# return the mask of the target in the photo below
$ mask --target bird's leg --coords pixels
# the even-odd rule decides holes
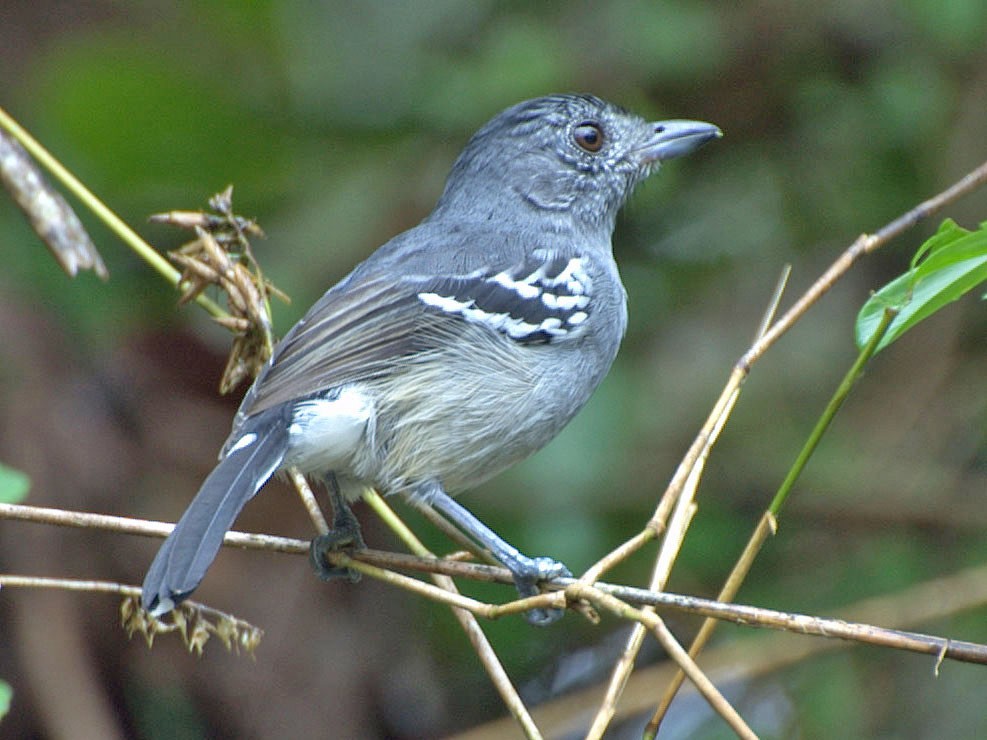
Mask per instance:
[[[310,546],[310,561],[315,572],[322,580],[327,581],[339,578],[346,578],[352,582],[360,581],[360,574],[352,569],[330,566],[325,558],[328,553],[346,549],[364,549],[366,546],[362,536],[359,523],[341,492],[334,473],[328,473],[325,480],[333,510],[333,525],[331,530],[314,538]]]
[[[519,595],[523,598],[540,594],[538,582],[561,577],[573,577],[570,571],[563,563],[547,557],[528,557],[504,540],[468,510],[444,492],[440,485],[434,482],[420,488],[419,497],[449,519],[466,534],[491,551],[495,558],[512,573]],[[537,626],[547,626],[563,616],[563,609],[531,609],[526,614],[527,622]]]

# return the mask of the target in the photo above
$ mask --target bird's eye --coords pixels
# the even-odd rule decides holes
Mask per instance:
[[[588,121],[575,127],[573,131],[573,138],[576,144],[582,149],[590,153],[595,153],[601,150],[604,143],[604,135],[600,126],[594,122]]]

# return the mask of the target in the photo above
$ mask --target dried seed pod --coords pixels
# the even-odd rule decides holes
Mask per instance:
[[[42,241],[47,245],[58,262],[70,277],[74,277],[80,269],[92,269],[104,281],[109,275],[104,263],[78,217],[62,196],[49,184],[32,158],[15,139],[0,129],[0,180],[24,213],[32,227]]]

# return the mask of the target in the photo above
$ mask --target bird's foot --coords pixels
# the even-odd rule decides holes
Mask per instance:
[[[572,578],[572,573],[564,564],[549,557],[539,557],[531,558],[519,554],[507,565],[512,572],[515,584],[519,594],[523,598],[539,595],[541,591],[539,582],[559,578]],[[529,624],[541,627],[550,625],[563,616],[565,610],[552,608],[548,609],[536,608],[525,613],[525,617]]]
[[[366,548],[358,523],[355,518],[342,522],[338,516],[332,529],[324,534],[316,536],[311,542],[309,553],[310,557],[310,562],[317,576],[324,581],[329,581],[344,577],[351,582],[358,582],[361,577],[360,573],[350,568],[333,566],[329,563],[328,554],[344,550],[358,550]]]

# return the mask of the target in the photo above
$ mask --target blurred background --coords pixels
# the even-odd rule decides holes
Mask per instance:
[[[183,235],[146,221],[151,212],[196,208],[230,182],[239,213],[258,218],[269,237],[253,247],[266,272],[294,301],[274,308],[280,333],[362,257],[430,211],[453,159],[474,130],[499,110],[524,98],[560,91],[593,92],[651,118],[703,118],[723,127],[725,139],[669,166],[642,186],[620,218],[614,244],[630,297],[630,328],[614,370],[584,412],[548,449],[463,500],[521,550],[555,556],[578,572],[641,528],[754,331],[785,262],[794,266],[786,307],[861,231],[874,230],[984,161],[987,144],[987,5],[980,0],[821,0],[548,2],[153,2],[6,0],[0,7],[0,103],[128,222],[160,249],[177,248]],[[0,676],[15,692],[1,735],[28,738],[421,738],[464,731],[506,714],[463,635],[447,611],[372,582],[322,584],[301,557],[223,552],[196,596],[267,630],[255,659],[227,653],[216,640],[196,659],[171,635],[149,649],[119,629],[116,598],[7,589],[0,596]],[[30,504],[174,521],[212,466],[241,394],[217,396],[228,336],[195,307],[176,308],[176,294],[104,229],[82,214],[112,274],[105,285],[89,273],[69,281],[6,197],[0,201],[0,461],[32,476]],[[987,311],[971,294],[878,355],[808,468],[739,599],[744,603],[830,616],[870,596],[897,596],[911,585],[987,563]],[[864,261],[757,365],[708,467],[692,528],[669,589],[713,597],[854,354],[852,320],[870,292],[903,270],[938,218]],[[932,658],[873,648],[851,648],[774,669],[748,670],[762,654],[738,658],[725,691],[763,737],[969,737],[987,735],[984,667],[947,663],[934,679]],[[523,697],[535,704],[605,679],[627,629],[609,617],[595,627],[573,614],[544,631],[513,617],[487,627]],[[141,538],[7,522],[0,525],[0,571],[139,583],[158,543]],[[237,528],[308,538],[312,527],[288,489],[272,485],[245,509]],[[670,716],[665,737],[728,737],[701,702],[686,700]],[[986,606],[910,628],[960,639],[987,642]],[[987,190],[952,205],[945,214],[970,227],[987,218]],[[649,548],[612,574],[613,581],[645,584],[654,551]],[[397,546],[382,526],[358,506],[371,547]],[[638,737],[644,716],[627,711],[611,737]],[[408,518],[432,548],[449,549],[442,536],[409,512]],[[743,646],[752,631],[723,625],[716,643]],[[685,641],[699,621],[670,613],[669,625]],[[814,638],[777,635],[773,643],[784,655]],[[470,593],[503,600],[509,591],[463,586]],[[664,659],[649,645],[641,664]]]

